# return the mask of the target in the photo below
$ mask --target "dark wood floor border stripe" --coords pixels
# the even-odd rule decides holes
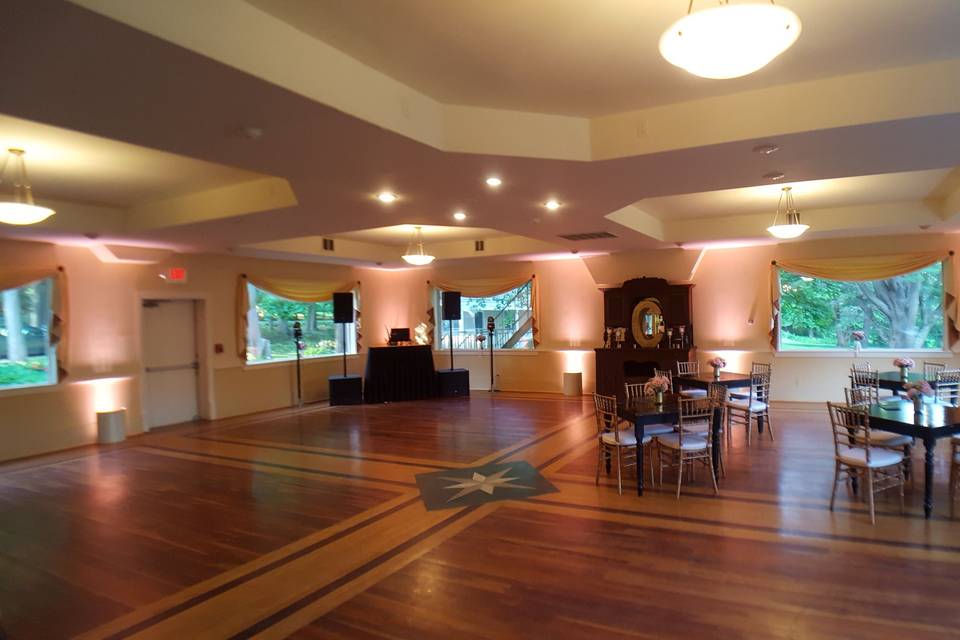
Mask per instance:
[[[597,439],[597,434],[593,433],[585,438],[537,466],[537,470],[541,470],[554,463],[565,456],[592,440]]]
[[[419,501],[419,496],[409,499],[334,534],[265,565],[188,599],[183,602],[157,613],[146,619],[108,636],[103,640],[120,640],[139,632],[230,590],[309,554],[389,516]]]
[[[589,417],[589,414],[583,414],[580,416],[570,420],[553,430],[531,441],[514,447],[505,452],[493,460],[489,461],[488,464],[492,464],[500,462],[507,458],[557,435],[574,426],[579,422]]]
[[[700,518],[695,518],[632,510],[560,502],[530,498],[525,501],[555,507],[656,519],[660,520],[721,527],[796,537],[863,544],[871,544],[899,548],[906,548],[930,551],[940,551],[950,553],[960,553],[960,547],[922,543],[903,542],[843,535],[839,535],[738,523]],[[643,527],[660,530],[655,527]],[[673,530],[661,529],[666,532]]]
[[[359,455],[351,455],[344,453],[330,452],[307,449],[291,446],[285,446],[264,444],[260,441],[253,443],[227,438],[194,435],[188,437],[193,439],[246,446],[251,447],[303,453],[322,456],[398,465],[441,470],[449,470],[451,466],[425,463],[417,463],[409,461],[399,461]]]
[[[142,445],[143,448],[160,450],[215,459],[238,462],[254,465],[283,469],[328,476],[368,481],[401,486],[409,488],[417,488],[416,483],[370,477],[338,472],[322,470],[279,463],[268,462],[218,454],[208,453],[157,445]]]
[[[347,584],[380,565],[412,547],[474,511],[484,505],[475,505],[466,508],[447,519],[434,525],[428,529],[394,547],[350,572],[320,588],[309,593],[287,606],[234,635],[228,640],[240,640],[250,638],[276,624],[280,621],[328,594]]]
[[[759,498],[751,498],[726,495],[722,490],[722,480],[720,480],[721,491],[718,496],[712,493],[690,493],[691,496],[705,499],[748,504],[759,504],[768,506],[830,511],[828,506],[794,500],[781,501]],[[876,515],[886,515],[922,521],[927,521],[921,513],[901,513],[893,511],[877,510]],[[587,479],[578,479],[567,477],[555,477],[551,475],[552,482],[576,484],[586,486],[597,486],[595,482],[591,482]],[[832,512],[856,514],[864,514],[868,513],[865,508],[860,510],[849,507],[837,506]],[[645,484],[644,491],[666,495],[675,495],[675,489],[666,490]],[[929,520],[951,522],[949,517],[934,514]],[[635,479],[630,479],[630,488],[635,489]],[[615,484],[605,482],[603,486],[615,488]]]

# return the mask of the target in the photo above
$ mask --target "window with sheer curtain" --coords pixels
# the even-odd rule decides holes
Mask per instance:
[[[451,339],[454,348],[463,350],[488,348],[487,316],[494,316],[496,329],[493,335],[493,345],[495,349],[534,349],[532,295],[531,297],[532,281],[528,281],[521,285],[504,293],[486,297],[461,296],[461,319],[452,323],[452,333],[448,322],[438,320],[443,317],[442,306],[442,291],[434,288],[434,306],[437,311],[437,349],[449,349]]]
[[[779,343],[781,351],[794,351],[832,349],[854,349],[857,337],[863,350],[945,350],[945,325],[943,263],[937,262],[927,267],[907,274],[881,280],[843,281],[817,278],[782,270],[780,274],[780,296]]]

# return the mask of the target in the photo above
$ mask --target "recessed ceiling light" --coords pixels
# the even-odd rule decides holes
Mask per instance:
[[[376,196],[379,201],[383,203],[388,204],[395,202],[399,198],[396,194],[389,192],[385,191],[381,192]]]
[[[761,144],[753,147],[752,152],[759,153],[765,155],[770,155],[779,151],[779,146],[775,144]]]
[[[782,180],[786,175],[782,172],[771,172],[763,175],[762,177],[767,180],[773,181],[777,181]]]
[[[502,185],[502,179],[496,176],[489,176],[485,181],[488,186],[493,187],[498,187]]]
[[[555,211],[563,205],[555,199],[550,199],[543,204],[544,207],[551,211]]]
[[[458,211],[453,214],[453,218],[458,221],[462,221],[465,220],[467,216],[465,212],[462,211]]]

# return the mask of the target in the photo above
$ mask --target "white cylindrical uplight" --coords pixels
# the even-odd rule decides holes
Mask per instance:
[[[740,77],[758,71],[794,44],[802,31],[799,17],[789,9],[771,4],[750,3],[733,5],[726,3],[718,7],[690,13],[673,24],[662,34],[659,44],[660,53],[668,62],[698,76],[713,79],[726,79]]]

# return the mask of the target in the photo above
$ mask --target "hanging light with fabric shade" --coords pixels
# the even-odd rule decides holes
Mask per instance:
[[[795,204],[792,192],[792,187],[786,186],[782,188],[773,225],[767,228],[768,232],[775,237],[781,239],[790,239],[798,237],[809,229],[809,225],[801,224],[800,213]],[[782,211],[785,223],[778,224]]]
[[[425,252],[423,244],[422,230],[420,226],[416,226],[405,253],[401,258],[409,264],[419,266],[430,264],[436,257]]]
[[[0,223],[15,225],[29,225],[38,223],[53,215],[55,210],[35,204],[24,158],[25,150],[17,148],[10,148],[0,170]],[[10,179],[6,174],[10,167]],[[11,191],[7,184],[13,187]]]
[[[720,0],[720,6],[693,12],[693,0],[689,2],[687,14],[669,27],[662,35],[659,42],[660,53],[669,62],[697,76],[712,79],[726,79],[744,76],[758,71],[794,44],[801,33],[801,22],[795,13],[770,1],[762,4],[754,2],[731,5],[728,0]]]

